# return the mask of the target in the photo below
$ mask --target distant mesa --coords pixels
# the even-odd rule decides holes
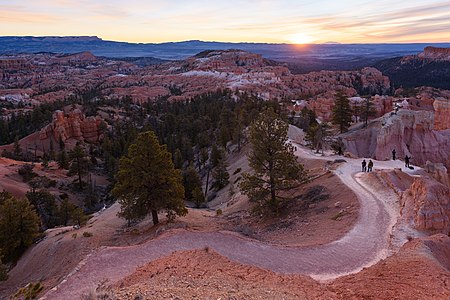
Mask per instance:
[[[418,55],[419,58],[435,60],[440,61],[450,61],[450,48],[441,48],[430,46],[429,46],[425,48],[423,52]]]
[[[36,40],[48,41],[57,42],[63,42],[78,41],[76,42],[85,41],[102,41],[102,39],[96,36],[44,36],[42,37],[30,37],[31,39]]]

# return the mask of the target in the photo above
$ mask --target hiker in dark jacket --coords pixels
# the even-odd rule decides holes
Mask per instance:
[[[409,155],[406,155],[404,161],[405,159],[405,167],[409,168],[410,166],[410,157],[407,156]]]
[[[396,152],[394,148],[392,151],[392,159],[395,160],[396,160]]]
[[[373,161],[371,160],[369,160],[367,171],[368,172],[374,171],[373,170]]]
[[[366,164],[367,164],[365,160],[366,159],[364,159],[361,164],[362,166],[362,171],[365,172],[366,172]]]

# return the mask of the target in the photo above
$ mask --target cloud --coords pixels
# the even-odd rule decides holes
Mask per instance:
[[[450,1],[427,0],[426,4],[419,0],[402,1],[394,0],[363,1],[353,0],[330,1],[326,0],[250,0],[246,1],[232,0],[223,1],[215,0],[125,0],[20,0],[21,5],[1,5],[5,0],[0,0],[0,34],[18,32],[40,32],[40,35],[46,35],[49,27],[44,25],[52,24],[61,32],[80,32],[108,36],[111,40],[116,36],[126,40],[127,34],[133,41],[152,42],[192,39],[225,40],[235,41],[286,42],[290,36],[301,33],[314,37],[319,42],[334,40],[341,42],[368,42],[416,40],[425,42],[428,36],[433,39],[450,40]],[[5,26],[1,24],[15,24]]]
[[[56,15],[52,14],[33,12],[26,11],[25,7],[18,5],[0,5],[0,11],[2,12],[0,15],[0,23],[54,23],[62,20],[62,18]]]

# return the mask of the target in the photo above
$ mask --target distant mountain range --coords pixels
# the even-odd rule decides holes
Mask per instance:
[[[53,37],[26,37],[6,36],[0,38],[0,54],[35,53],[40,52],[73,53],[89,51],[98,56],[113,57],[153,57],[166,60],[175,60],[187,58],[205,50],[239,49],[263,55],[267,58],[290,62],[304,58],[315,59],[339,60],[343,58],[347,61],[357,60],[362,58],[379,59],[414,54],[421,51],[427,46],[432,45],[438,47],[450,47],[450,43],[438,44],[341,44],[332,43],[307,45],[252,43],[237,43],[193,41],[161,43],[134,43],[107,41],[95,36]]]

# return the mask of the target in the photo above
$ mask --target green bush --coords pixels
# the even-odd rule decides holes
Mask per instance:
[[[39,282],[35,283],[30,283],[28,284],[24,287],[19,289],[14,296],[14,299],[22,299],[27,300],[36,299],[38,294],[44,289],[44,286]]]

